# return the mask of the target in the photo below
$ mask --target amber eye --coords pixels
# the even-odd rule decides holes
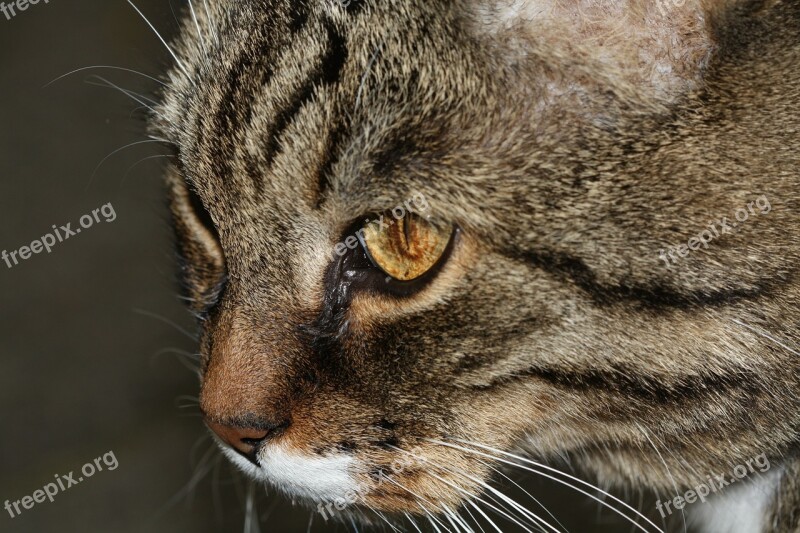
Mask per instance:
[[[363,245],[374,264],[394,279],[401,281],[412,281],[422,276],[434,267],[445,252],[454,232],[453,227],[433,223],[415,214],[407,214],[398,220],[387,217],[380,223],[376,221],[369,224],[361,231]]]

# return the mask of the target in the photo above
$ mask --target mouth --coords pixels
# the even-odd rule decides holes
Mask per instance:
[[[346,454],[335,454],[316,456],[300,453],[280,444],[270,444],[257,448],[256,462],[245,456],[225,443],[219,442],[226,457],[252,479],[267,483],[294,499],[300,499],[315,503],[337,500],[349,492],[361,490],[356,478],[353,474],[355,460]]]

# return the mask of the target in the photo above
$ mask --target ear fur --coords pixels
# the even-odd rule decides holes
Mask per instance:
[[[511,45],[512,54],[524,54],[539,47],[547,47],[549,57],[579,61],[623,83],[631,83],[640,88],[650,86],[655,97],[667,99],[681,94],[697,85],[715,48],[709,21],[712,10],[725,6],[729,0],[482,0],[474,4],[473,13],[477,31]]]

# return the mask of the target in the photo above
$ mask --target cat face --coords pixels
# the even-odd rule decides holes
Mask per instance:
[[[419,514],[453,509],[485,490],[501,453],[521,445],[540,458],[575,453],[576,461],[610,480],[661,487],[687,482],[729,460],[732,442],[743,456],[778,452],[796,439],[797,399],[786,392],[798,379],[798,358],[764,335],[792,339],[798,299],[793,273],[796,247],[783,229],[796,224],[798,104],[780,100],[781,88],[798,81],[770,79],[770,65],[759,62],[761,78],[748,75],[759,59],[731,37],[739,21],[720,4],[681,3],[666,13],[655,4],[630,3],[630,12],[647,15],[632,44],[616,40],[600,51],[595,42],[619,29],[610,18],[591,30],[577,26],[569,10],[538,18],[515,3],[441,2],[218,2],[189,15],[177,46],[179,60],[153,122],[158,133],[178,146],[177,163],[167,174],[187,290],[202,324],[202,410],[227,455],[245,470],[294,496],[320,502],[354,500],[354,508]],[[747,20],[775,66],[798,59],[796,26],[769,33],[773,18],[761,12]],[[737,227],[714,226],[714,239],[692,239],[724,218]]]

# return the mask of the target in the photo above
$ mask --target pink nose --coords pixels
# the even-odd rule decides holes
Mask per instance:
[[[285,423],[273,427],[265,428],[244,427],[217,423],[212,421],[206,420],[207,426],[224,442],[253,463],[258,464],[257,455],[260,446],[270,438],[274,437],[289,425]]]

